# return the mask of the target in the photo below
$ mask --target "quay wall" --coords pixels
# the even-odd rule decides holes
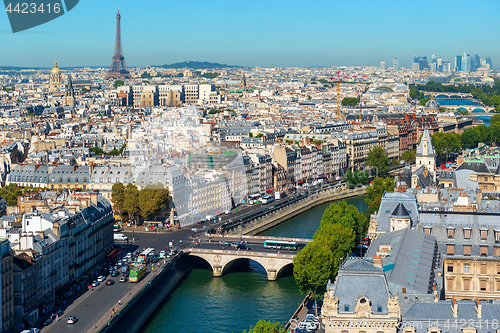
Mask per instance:
[[[101,333],[113,332],[134,333],[139,331],[141,327],[166,297],[175,287],[185,274],[185,271],[177,269],[175,264],[183,252],[180,252],[164,267],[161,272],[139,291],[109,323],[101,328],[98,332]]]
[[[278,210],[278,211],[257,219],[247,224],[243,229],[237,229],[232,232],[235,234],[252,235],[256,235],[287,220],[304,212],[316,206],[329,202],[362,195],[366,192],[365,187],[349,190],[349,189],[338,192],[331,190],[326,190],[304,198],[294,204]]]

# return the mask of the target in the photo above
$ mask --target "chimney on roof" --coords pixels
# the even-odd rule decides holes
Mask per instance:
[[[451,306],[453,317],[458,317],[458,305],[454,297],[451,300]]]
[[[475,307],[476,313],[478,318],[482,318],[482,306],[480,300],[479,301],[477,297],[475,300]]]

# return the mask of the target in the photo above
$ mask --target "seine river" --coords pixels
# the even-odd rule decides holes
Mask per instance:
[[[436,98],[436,101],[442,106],[458,105],[477,106],[478,108],[482,108],[482,105],[473,101],[474,100],[464,99],[442,99]],[[488,116],[475,113],[475,114],[479,119],[483,121],[484,125],[488,127],[490,126],[490,117]]]
[[[141,330],[142,333],[185,332],[224,333],[239,333],[253,325],[260,319],[272,320],[284,323],[289,319],[304,297],[298,290],[296,283],[291,275],[281,277],[274,281],[267,281],[266,273],[260,265],[250,261],[248,266],[235,272],[231,272],[215,279],[209,269],[194,269],[185,276],[175,289],[164,301],[157,310],[153,317],[148,320]],[[322,204],[307,211],[261,234],[268,236],[279,236],[311,238],[318,227],[323,213],[328,204]],[[368,207],[361,196],[345,200],[362,211]]]

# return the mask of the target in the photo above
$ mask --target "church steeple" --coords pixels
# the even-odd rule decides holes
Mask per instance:
[[[72,80],[71,75],[68,75],[68,83],[63,99],[63,105],[70,106],[75,106],[74,90],[72,84]]]
[[[434,148],[432,144],[432,140],[430,135],[428,129],[425,129],[423,134],[415,156],[416,160],[415,168],[419,168],[423,166],[433,175],[434,183],[436,180],[436,167],[435,162],[436,156]]]

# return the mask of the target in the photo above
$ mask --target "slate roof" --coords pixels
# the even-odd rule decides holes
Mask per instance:
[[[496,302],[481,302],[482,310],[482,315],[479,319],[475,308],[475,303],[471,301],[457,301],[458,317],[453,317],[453,313],[451,307],[451,300],[444,300],[438,302],[414,303],[402,316],[401,327],[414,327],[416,333],[427,333],[429,328],[437,327],[441,329],[441,333],[462,333],[462,329],[468,326],[475,328],[477,333],[494,333],[498,327],[498,318],[500,318],[500,304]],[[467,326],[462,326],[463,322]],[[472,325],[470,323],[474,321]]]
[[[461,188],[467,190],[474,190],[478,188],[478,183],[470,180],[470,175],[473,171],[467,169],[464,169],[460,170],[455,170],[456,188]]]
[[[420,188],[424,188],[428,187],[432,185],[433,181],[431,174],[428,171],[426,174],[425,170],[426,170],[424,165],[422,165],[411,174],[417,176],[417,186]]]
[[[488,167],[483,160],[466,160],[460,164],[456,169],[457,171],[462,170],[469,170],[477,172],[487,173],[491,173]]]
[[[404,287],[407,294],[416,293],[423,294],[430,293],[433,284],[432,277],[434,258],[436,256],[437,245],[435,237],[416,230],[406,229],[396,231],[380,234],[372,243],[365,257],[373,258],[379,249],[380,244],[389,243],[391,248],[387,253],[388,257],[382,258],[382,266],[387,279],[390,290],[393,294],[401,294]]]
[[[377,231],[390,231],[390,216],[400,202],[405,208],[410,215],[412,224],[416,224],[419,219],[419,215],[416,195],[411,193],[391,192],[385,192],[382,198],[379,210],[376,218],[378,224]]]
[[[382,270],[364,258],[349,258],[340,268],[334,285],[329,285],[328,288],[333,289],[334,297],[339,297],[339,313],[353,313],[359,297],[366,296],[370,301],[371,308],[373,313],[388,314],[387,304],[390,296],[385,277]]]
[[[73,166],[60,165],[55,167],[52,171],[49,176],[49,182],[62,183],[87,184],[90,175],[89,170],[89,166],[77,166],[73,167]]]
[[[394,210],[390,216],[393,217],[398,217],[407,218],[411,217],[407,210],[406,209],[403,204],[399,203],[398,203],[397,207]]]

